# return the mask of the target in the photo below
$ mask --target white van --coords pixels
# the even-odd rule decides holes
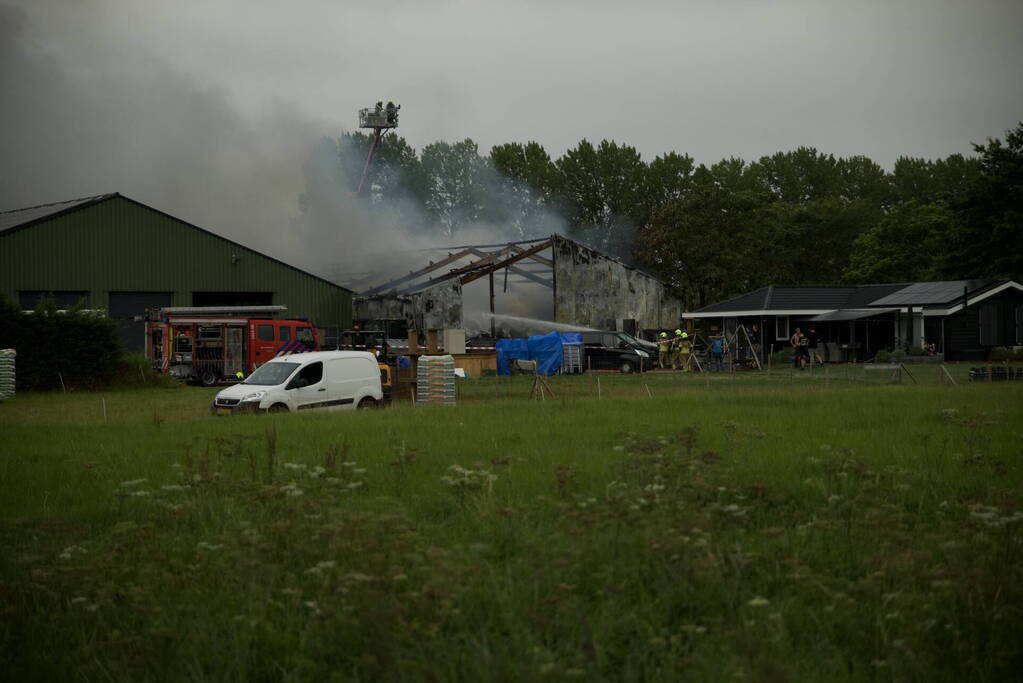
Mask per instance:
[[[308,409],[340,410],[380,406],[383,400],[379,365],[376,358],[372,353],[353,351],[320,351],[276,357],[262,365],[243,381],[218,393],[211,406],[211,412],[216,415],[226,415],[245,412],[295,412]]]

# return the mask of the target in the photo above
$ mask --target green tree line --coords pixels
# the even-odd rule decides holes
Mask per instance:
[[[596,145],[585,139],[555,160],[538,142],[500,144],[483,155],[473,140],[431,143],[418,152],[399,136],[387,136],[376,154],[362,201],[388,207],[407,230],[454,242],[461,228],[477,223],[500,227],[507,240],[543,236],[556,230],[647,270],[676,289],[691,309],[768,284],[825,284],[1023,276],[1023,122],[1004,137],[974,145],[974,156],[955,154],[943,159],[899,158],[890,172],[863,155],[839,158],[806,146],[749,161],[731,157],[710,165],[695,163],[691,156],[670,151],[646,163],[634,147],[605,140]],[[354,191],[361,178],[369,137],[352,132],[318,150],[318,167],[327,171],[327,181],[312,179],[307,167],[307,192],[299,200],[304,212],[338,190]]]

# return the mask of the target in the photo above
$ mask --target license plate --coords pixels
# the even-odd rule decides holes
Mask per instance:
[[[217,408],[216,411],[217,415],[231,415],[233,411],[229,408]]]

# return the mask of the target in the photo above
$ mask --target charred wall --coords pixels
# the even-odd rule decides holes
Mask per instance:
[[[431,329],[459,329],[463,327],[462,287],[458,281],[443,283],[411,295],[384,294],[367,297],[357,297],[354,302],[355,308],[355,320],[404,320],[409,327],[422,330]]]
[[[674,328],[682,317],[682,302],[669,293],[660,281],[640,271],[567,239],[555,238],[553,251],[555,266],[555,314],[556,322],[602,329],[609,328],[624,329],[624,320],[635,320],[637,330]]]

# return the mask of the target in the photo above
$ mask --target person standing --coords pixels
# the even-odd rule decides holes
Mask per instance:
[[[749,340],[752,348],[751,349],[752,355],[757,358],[758,362],[761,360],[760,349],[760,332],[757,324],[753,324],[748,330]]]
[[[807,355],[811,368],[816,360],[818,363],[823,364],[823,358],[819,355],[818,350],[820,338],[814,327],[811,325],[806,336],[808,353]]]
[[[724,337],[716,327],[713,328],[709,337],[710,346],[711,370],[722,372],[724,371],[723,357],[724,351]]]
[[[659,336],[658,345],[658,365],[661,369],[665,369],[670,362],[670,354],[671,342],[668,338],[668,333],[662,331]]]
[[[798,326],[790,338],[790,344],[794,351],[794,367],[801,369],[805,367],[807,348],[807,341],[801,330]]]

